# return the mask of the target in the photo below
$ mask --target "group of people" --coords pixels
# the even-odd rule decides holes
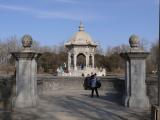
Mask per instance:
[[[100,82],[97,78],[96,72],[95,74],[92,74],[91,76],[88,74],[84,81],[84,85],[85,89],[89,89],[87,88],[91,89],[91,97],[93,97],[94,93],[95,90],[97,97],[99,97],[98,88],[102,87],[101,86],[101,83]]]

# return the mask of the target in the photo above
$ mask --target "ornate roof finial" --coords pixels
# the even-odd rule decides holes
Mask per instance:
[[[82,21],[80,21],[79,31],[84,31],[84,27]]]

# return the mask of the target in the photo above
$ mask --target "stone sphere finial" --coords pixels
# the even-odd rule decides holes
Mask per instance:
[[[135,48],[139,47],[139,40],[138,36],[134,35],[131,35],[129,39],[129,43],[131,48]]]
[[[32,44],[32,37],[29,35],[27,34],[23,36],[22,39],[22,44],[24,48],[30,48]]]

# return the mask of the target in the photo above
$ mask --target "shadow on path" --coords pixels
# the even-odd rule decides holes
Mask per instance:
[[[149,114],[145,111],[129,109],[122,106],[117,99],[120,97],[115,93],[108,93],[100,91],[100,98],[94,97],[95,98],[90,98],[89,90],[86,94],[86,91],[71,91],[59,90],[57,91],[51,91],[50,93],[46,93],[42,95],[40,95],[39,103],[37,107],[36,108],[20,109],[16,112],[14,113],[15,119],[12,119],[12,120],[144,120],[149,120]],[[6,118],[8,116],[8,118],[10,117],[6,112]],[[11,120],[9,119],[1,119],[4,120]]]

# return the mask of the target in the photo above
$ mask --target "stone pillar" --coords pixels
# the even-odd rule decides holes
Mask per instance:
[[[72,53],[68,52],[68,71],[70,71],[71,67],[71,54]]]
[[[157,105],[152,105],[151,108],[151,120],[160,120],[160,107]]]
[[[89,54],[85,54],[86,58],[86,68],[89,67]]]
[[[92,68],[94,68],[95,64],[94,66],[95,62],[94,53],[92,56]]]
[[[145,52],[139,48],[139,41],[137,36],[133,35],[132,35],[129,40],[130,44],[131,47],[129,51],[125,53],[121,53],[120,55],[126,60],[126,75],[125,90],[125,94],[124,98],[125,98],[124,102],[125,106],[135,108],[147,109],[150,107],[149,100],[146,94],[146,82],[145,84],[146,76],[146,69],[145,60],[149,54],[148,52]]]
[[[37,105],[37,69],[37,59],[39,58],[40,54],[41,53],[37,53],[33,51],[32,52],[30,48],[32,44],[32,40],[31,36],[27,35],[24,35],[22,39],[23,48],[21,52],[13,52],[11,53],[16,60],[16,98],[14,102],[15,109],[16,108],[22,108],[29,107],[33,107]]]
[[[77,70],[77,54],[74,54],[74,70]]]

